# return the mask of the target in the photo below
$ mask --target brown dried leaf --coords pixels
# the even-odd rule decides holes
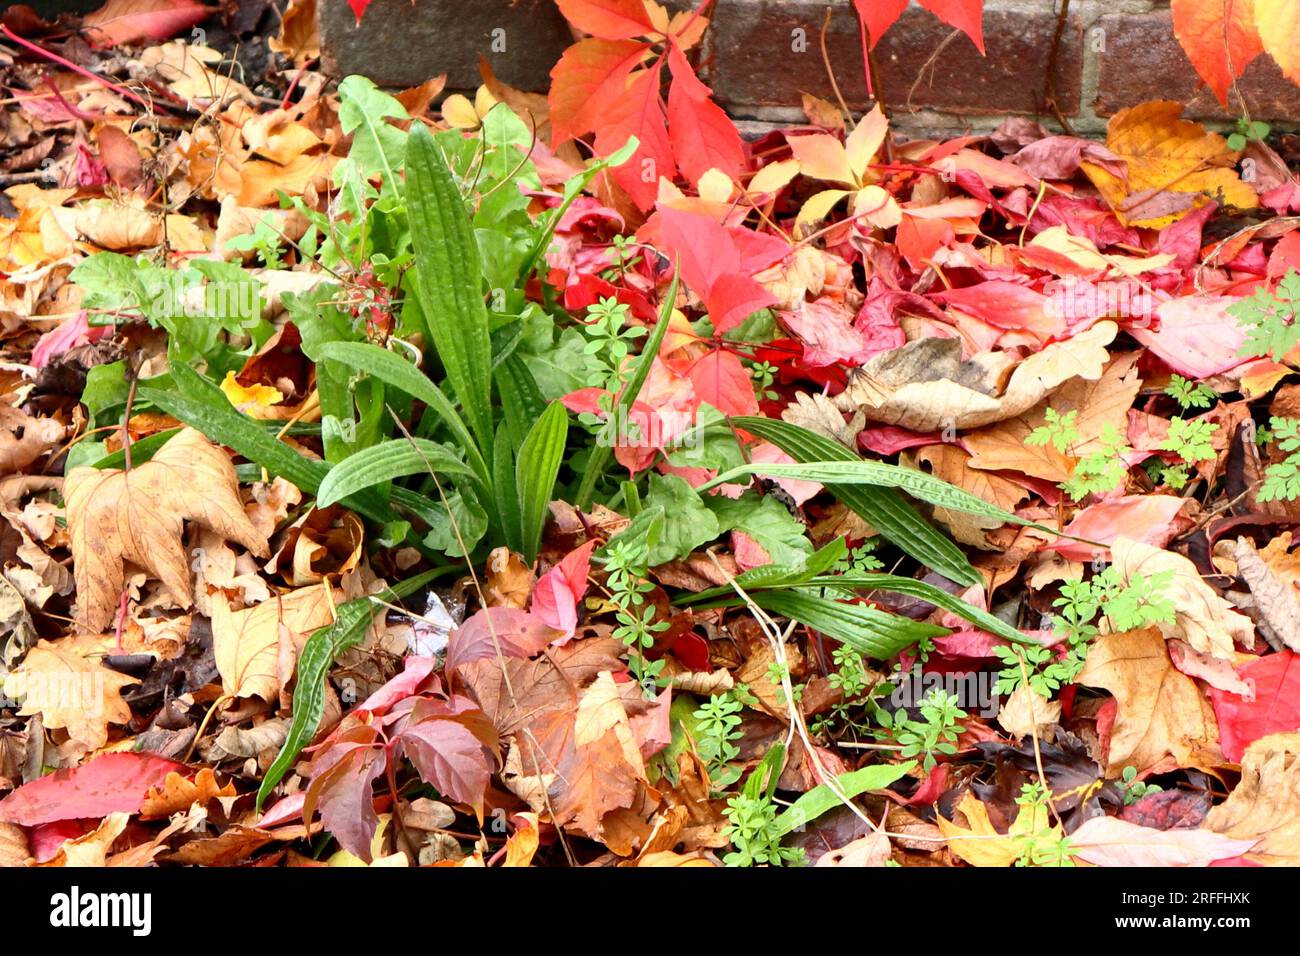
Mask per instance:
[[[183,519],[194,520],[262,557],[268,553],[267,542],[246,517],[240,500],[235,470],[226,453],[195,430],[186,428],[167,442],[150,461],[127,472],[86,467],[72,469],[65,482],[65,496],[78,597],[77,622],[85,632],[100,633],[112,623],[126,579],[126,562],[130,562],[162,581],[174,600],[184,608],[192,606],[190,566],[182,541]]]

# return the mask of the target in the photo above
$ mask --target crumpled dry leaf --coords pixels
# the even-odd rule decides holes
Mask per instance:
[[[850,371],[848,386],[834,401],[844,412],[864,411],[867,419],[922,432],[979,427],[1023,414],[1067,381],[1076,377],[1092,380],[1100,377],[1109,358],[1106,348],[1118,332],[1112,321],[1101,321],[1070,339],[1054,343],[1025,359],[1011,371],[1004,390],[1000,387],[1012,355],[1004,352],[985,352],[961,362],[961,345],[958,339],[925,338],[872,357],[861,368]]]
[[[1136,575],[1150,577],[1160,572],[1173,571],[1173,579],[1161,595],[1173,602],[1176,614],[1175,623],[1160,622],[1159,628],[1166,638],[1182,638],[1197,650],[1225,660],[1231,660],[1235,641],[1250,649],[1254,643],[1254,625],[1250,619],[1237,611],[1202,580],[1194,564],[1185,557],[1126,537],[1118,537],[1111,546],[1115,567],[1126,583]]]
[[[938,827],[950,850],[970,865],[978,867],[1008,867],[1019,859],[1023,850],[1023,835],[1037,830],[1033,807],[1023,806],[1007,834],[1000,834],[991,822],[987,809],[971,792],[967,791],[955,809],[967,819],[966,827],[947,819],[940,813],[937,817]],[[1060,833],[1059,823],[1050,827],[1051,832]]]
[[[232,781],[223,786],[219,785],[211,768],[205,767],[200,769],[193,781],[175,771],[168,774],[162,787],[151,787],[145,796],[140,809],[141,819],[160,819],[189,810],[195,804],[202,806],[217,798],[232,798],[238,794]]]
[[[327,583],[277,595],[251,608],[232,612],[220,597],[212,601],[213,652],[225,693],[234,697],[259,697],[269,702],[276,700],[282,687],[292,673],[301,644],[316,630],[334,622],[334,606]]]
[[[1080,165],[1123,224],[1155,229],[1163,228],[1211,201],[1244,210],[1257,208],[1258,200],[1254,190],[1240,179],[1234,168],[1236,158],[1221,135],[1208,132],[1200,124],[1180,119],[1183,106],[1175,101],[1152,101],[1118,112],[1108,123],[1106,147],[1125,162],[1127,175],[1124,179],[1098,164],[1085,161]]]
[[[169,440],[150,461],[127,472],[86,467],[72,469],[64,484],[78,598],[77,621],[84,631],[95,633],[105,630],[113,620],[126,579],[125,563],[129,561],[163,582],[173,599],[184,608],[192,606],[191,568],[181,539],[184,519],[195,521],[265,557],[268,543],[246,517],[239,495],[235,470],[227,454],[196,431],[186,427]]]
[[[781,411],[782,420],[828,437],[853,450],[857,451],[857,436],[862,430],[866,420],[865,413],[860,409],[853,412],[848,423],[833,400],[820,393],[811,394],[800,392],[794,396],[794,400]]]
[[[114,842],[124,831],[130,819],[130,814],[123,812],[114,812],[107,815],[95,829],[78,838],[66,840],[52,857],[44,862],[33,864],[42,867],[104,867],[108,865],[108,855]]]
[[[1300,651],[1300,595],[1293,583],[1277,574],[1249,538],[1238,537],[1233,553],[1239,576],[1244,579],[1255,599],[1256,608],[1277,637],[1292,650]]]
[[[53,450],[63,440],[67,429],[56,419],[44,417],[32,417],[9,405],[0,404],[0,476],[21,473],[39,458]]]
[[[126,203],[96,202],[79,209],[75,220],[77,232],[87,240],[105,249],[118,252],[148,248],[162,243],[165,231],[163,217],[149,210],[143,200],[133,197]]]
[[[1108,761],[1108,776],[1117,776],[1127,764],[1135,766],[1139,773],[1171,757],[1177,767],[1214,765],[1222,760],[1217,753],[1218,730],[1212,706],[1191,678],[1174,668],[1163,636],[1155,627],[1140,630],[1102,635],[1093,644],[1077,683],[1109,690],[1119,705],[1112,733]]]
[[[1258,841],[1245,856],[1247,860],[1262,865],[1294,866],[1300,863],[1300,733],[1270,735],[1255,741],[1247,748],[1243,757],[1241,780],[1225,802],[1210,810],[1205,822],[1207,828],[1234,838]]]
[[[1031,689],[1029,684],[1022,683],[1002,704],[997,717],[998,722],[1004,729],[1017,738],[1030,736],[1058,723],[1061,716],[1061,702],[1056,700],[1049,701]]]
[[[73,740],[92,750],[106,745],[109,724],[126,724],[131,718],[131,709],[121,696],[123,687],[139,683],[137,679],[106,668],[100,662],[69,650],[62,643],[41,640],[28,652],[21,665],[4,682],[6,694],[23,699],[20,717],[39,713],[46,727],[65,729]]]

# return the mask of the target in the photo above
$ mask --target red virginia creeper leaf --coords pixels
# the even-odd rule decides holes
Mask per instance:
[[[624,94],[631,71],[643,62],[650,53],[650,47],[635,41],[588,38],[568,47],[550,73],[552,84],[548,95],[553,147],[593,129],[600,123],[606,108],[611,102]]]
[[[82,818],[101,818],[115,812],[136,813],[149,788],[162,786],[168,774],[174,772],[185,774],[189,772],[184,764],[151,753],[108,753],[95,758],[80,767],[61,770],[21,786],[0,801],[0,821],[29,826],[63,820]]]
[[[1264,49],[1255,22],[1254,0],[1173,0],[1171,7],[1175,35],[1197,71],[1222,105],[1228,107],[1231,84]]]
[[[651,20],[644,0],[556,0],[557,5],[568,21],[577,28],[596,37],[611,40],[628,39],[657,32]]]

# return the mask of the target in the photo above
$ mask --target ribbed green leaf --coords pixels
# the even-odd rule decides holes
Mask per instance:
[[[491,483],[488,470],[478,446],[454,406],[438,386],[413,365],[396,354],[373,344],[332,342],[320,347],[319,354],[354,369],[371,375],[423,402],[444,421],[450,430],[454,439],[464,448],[471,467],[485,485]]]
[[[255,809],[260,812],[263,802],[297,759],[302,750],[315,735],[325,708],[325,681],[330,667],[342,651],[359,643],[375,614],[384,609],[368,598],[357,598],[336,607],[334,623],[314,632],[305,643],[298,660],[290,728],[279,753],[265,774],[256,798]],[[384,602],[393,603],[417,591],[436,577],[444,569],[434,569],[400,583],[378,595]]]
[[[484,452],[491,447],[493,436],[491,400],[492,355],[487,310],[483,299],[481,263],[471,221],[455,181],[427,127],[416,123],[408,138],[406,156],[407,207],[416,262],[416,286],[434,344],[471,429]]]
[[[470,469],[444,445],[424,439],[402,437],[363,449],[332,468],[321,484],[317,496],[319,506],[328,506],[354,493],[400,477],[416,474],[471,474]]]
[[[799,830],[828,811],[842,804],[841,797],[828,785],[823,783],[806,792],[778,816],[776,823],[778,832],[783,835]],[[837,788],[845,798],[851,799],[864,792],[885,789],[904,776],[916,766],[914,762],[896,765],[884,764],[875,765],[842,774],[836,778]]]
[[[866,520],[889,540],[918,561],[958,583],[969,585],[981,583],[982,579],[959,548],[931,525],[893,489],[867,485],[827,483],[826,488],[847,506]],[[733,420],[736,426],[776,445],[800,463],[845,461],[861,462],[859,457],[838,443],[808,430],[780,420],[757,417],[740,417]]]
[[[848,645],[868,657],[882,660],[890,658],[918,641],[951,633],[949,629],[922,622],[918,622],[862,605],[845,603],[803,591],[757,591],[750,595],[754,602],[766,610],[797,621]]]
[[[535,559],[555,483],[563,457],[568,433],[567,411],[561,403],[553,402],[536,422],[521,446],[516,458],[515,471],[519,507],[522,553],[529,564]]]

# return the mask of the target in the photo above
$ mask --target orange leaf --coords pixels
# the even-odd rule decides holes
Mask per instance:
[[[1173,0],[1172,11],[1174,32],[1196,70],[1223,106],[1228,108],[1228,94],[1234,80],[1241,76],[1248,64],[1264,50],[1255,22],[1256,10],[1252,0]]]
[[[656,32],[655,28],[644,0],[557,0],[557,4],[563,14],[572,25],[585,32],[606,40],[626,40]]]
[[[607,105],[624,94],[630,72],[642,62],[650,52],[649,47],[636,41],[588,38],[569,47],[551,72],[552,84],[548,99],[554,146],[594,128],[601,119]]]
[[[1264,48],[1277,62],[1285,76],[1293,82],[1300,83],[1300,5],[1293,0],[1254,0],[1255,14],[1255,24]]]

